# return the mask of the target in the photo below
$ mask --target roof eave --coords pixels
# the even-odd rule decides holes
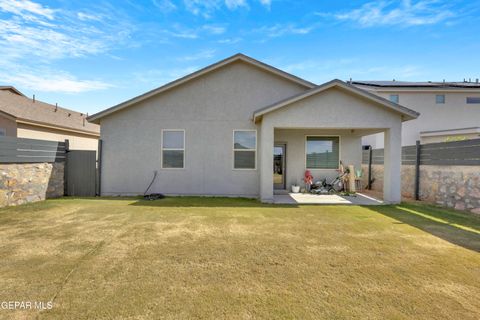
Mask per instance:
[[[261,69],[268,71],[304,86],[307,88],[313,88],[317,85],[313,83],[293,75],[274,67],[252,58],[240,53],[232,56],[187,75],[143,94],[109,108],[87,117],[87,121],[98,124],[100,124],[100,119],[110,114],[121,110],[134,104],[166,91],[184,83],[190,80],[194,79],[217,69],[221,67],[236,61],[243,61],[251,64]]]
[[[332,87],[337,86],[354,92],[366,98],[377,102],[402,115],[402,121],[406,121],[416,119],[420,114],[420,113],[375,95],[367,91],[346,83],[338,79],[334,79],[317,87],[293,97],[291,97],[271,105],[258,110],[254,112],[253,117],[254,122],[256,123],[262,119],[263,115],[311,96],[326,90]]]
[[[98,137],[100,136],[100,132],[92,131],[84,129],[78,129],[70,127],[53,124],[45,122],[37,121],[26,119],[20,118],[16,118],[16,122],[19,123],[35,126],[39,126],[58,130],[72,132],[88,135],[96,136]]]

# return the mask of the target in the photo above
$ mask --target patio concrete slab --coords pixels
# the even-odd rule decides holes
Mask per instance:
[[[381,201],[376,199],[360,193],[351,196],[329,195],[317,195],[313,194],[293,193],[286,194],[274,194],[274,204],[320,204],[343,205],[378,205],[385,204]]]

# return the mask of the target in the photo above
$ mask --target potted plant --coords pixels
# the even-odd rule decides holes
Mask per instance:
[[[300,191],[300,187],[296,182],[292,184],[291,189],[292,193],[299,193]]]

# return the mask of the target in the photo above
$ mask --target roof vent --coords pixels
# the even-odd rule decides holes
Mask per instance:
[[[479,78],[476,78],[476,82],[478,85],[479,81]]]
[[[56,103],[55,106],[55,110],[53,111],[57,112],[58,108],[58,103]]]
[[[72,116],[71,115],[71,113],[68,113],[68,117]]]
[[[32,100],[34,104],[36,100],[35,99],[35,94],[33,94],[33,97]]]

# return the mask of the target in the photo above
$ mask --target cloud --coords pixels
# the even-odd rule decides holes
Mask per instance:
[[[171,1],[169,0],[152,0],[152,3],[159,9],[164,12],[169,12],[173,11],[177,9],[176,5]]]
[[[366,3],[359,8],[343,13],[333,14],[334,18],[341,21],[352,21],[363,27],[382,26],[388,25],[411,26],[428,25],[435,24],[455,16],[448,6],[439,1],[433,0],[424,0],[418,1],[404,0],[399,3],[392,1],[378,1]]]
[[[27,20],[35,19],[35,16],[40,16],[48,19],[53,21],[55,10],[53,10],[40,4],[27,0],[0,0],[0,11],[7,12],[20,16]]]
[[[78,19],[82,21],[101,21],[102,19],[102,17],[97,15],[83,12],[78,12],[77,15]]]
[[[129,38],[132,28],[125,19],[100,11],[95,14],[84,12],[71,12],[49,9],[30,1],[8,1],[0,0],[0,10],[5,11],[6,7],[10,16],[0,19],[0,44],[4,59],[13,59],[18,60],[24,58],[28,60],[35,56],[43,62],[51,61],[57,59],[71,57],[76,57],[105,52]],[[12,8],[12,3],[19,3],[23,4]],[[32,15],[25,18],[26,9]],[[56,13],[54,17],[52,12]]]
[[[175,24],[169,29],[164,29],[159,31],[168,36],[176,38],[187,39],[197,39],[201,36],[205,34],[214,35],[219,35],[223,34],[227,31],[226,27],[221,26],[217,25],[206,25],[200,26],[196,28],[189,28],[184,26],[180,24]]]
[[[225,5],[226,5],[228,9],[233,10],[240,7],[248,7],[246,0],[225,0]]]
[[[290,23],[291,24],[276,24],[272,26],[264,26],[258,29],[254,30],[254,32],[260,33],[264,34],[269,37],[274,38],[286,35],[304,35],[309,33],[314,30],[314,26],[304,27],[299,27],[294,24]]]
[[[211,18],[215,11],[220,10],[225,7],[232,11],[241,8],[248,9],[249,5],[247,0],[184,0],[185,9],[191,13],[195,15],[202,16],[205,18]]]
[[[269,9],[270,9],[271,5],[271,0],[260,0],[260,3]]]
[[[210,18],[212,13],[217,10],[221,7],[221,2],[218,0],[184,0],[184,3],[186,10],[195,15],[200,15],[204,17],[205,18]]]
[[[6,73],[0,73],[0,81],[6,83],[13,83],[18,86],[38,91],[47,92],[72,93],[79,93],[89,91],[106,89],[113,86],[102,81],[94,80],[86,80],[78,79],[70,74],[65,72],[59,72],[55,70],[41,68],[34,73],[33,70],[28,70],[25,68],[15,68],[12,72]]]
[[[224,33],[226,32],[226,28],[221,26],[211,25],[204,25],[202,28],[210,33],[215,35],[219,35]]]
[[[208,49],[199,52],[195,54],[182,57],[180,57],[176,60],[183,61],[193,61],[205,59],[209,59],[214,57],[216,50],[212,49]]]
[[[83,56],[87,54],[94,54],[105,50],[106,44],[99,39],[93,39],[80,33],[75,36],[52,28],[48,28],[32,26],[27,26],[19,22],[12,20],[0,20],[0,44],[4,53],[4,58],[13,58],[17,59],[28,56],[35,56],[44,62],[49,60],[67,57],[76,57]]]
[[[32,1],[25,1],[0,0],[0,45],[2,56],[0,62],[0,81],[40,91],[79,92],[108,88],[109,84],[95,80],[78,79],[67,72],[51,66],[57,60],[67,58],[75,58],[107,53],[112,49],[126,44],[133,29],[125,18],[118,13],[112,13],[111,7],[97,7],[95,14],[88,12],[78,12],[56,9],[51,9]]]
[[[239,37],[234,37],[236,38],[227,38],[218,40],[217,42],[221,44],[234,44],[238,43],[243,40],[243,39]]]

